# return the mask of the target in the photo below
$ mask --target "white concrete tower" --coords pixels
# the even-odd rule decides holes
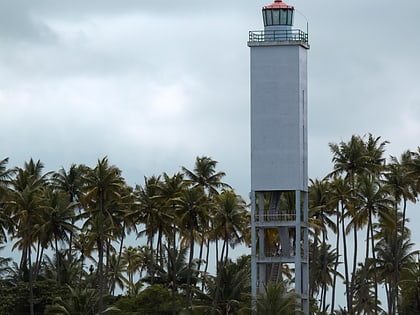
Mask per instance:
[[[275,282],[285,277],[285,272],[291,272],[294,278],[295,291],[298,295],[299,311],[309,314],[309,299],[308,202],[307,140],[307,68],[308,34],[300,30],[293,29],[294,8],[279,0],[275,0],[273,4],[264,6],[262,10],[265,31],[253,31],[249,33],[251,89],[251,189],[252,211],[251,227],[252,247],[252,294],[254,298],[254,308],[256,296],[264,292],[266,285],[271,281]]]

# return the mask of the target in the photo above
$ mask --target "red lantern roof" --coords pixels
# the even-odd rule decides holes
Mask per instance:
[[[274,0],[274,3],[271,4],[263,7],[263,10],[270,9],[289,9],[293,10],[294,8],[295,7],[286,4],[281,1],[283,0]]]

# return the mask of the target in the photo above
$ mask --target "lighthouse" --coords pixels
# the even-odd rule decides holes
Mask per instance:
[[[307,54],[309,47],[307,32],[293,28],[295,10],[293,6],[288,5],[280,0],[275,0],[272,4],[262,7],[264,30],[249,32],[250,62],[251,132],[251,194],[252,284],[254,307],[257,296],[264,294],[269,283],[287,280],[286,274],[291,277],[297,297],[297,312],[309,313],[309,285],[308,214],[308,172],[307,113],[308,94],[307,89]]]

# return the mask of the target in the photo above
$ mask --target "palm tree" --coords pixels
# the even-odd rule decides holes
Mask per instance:
[[[400,314],[420,314],[420,255],[417,251],[417,259],[412,258],[401,271],[400,288],[401,286],[400,306],[399,308]]]
[[[148,245],[150,249],[150,252],[156,255],[156,257],[152,257],[153,260],[160,261],[162,264],[163,242],[163,235],[168,235],[169,233],[170,227],[174,220],[174,216],[169,212],[165,211],[164,202],[160,195],[160,190],[159,186],[161,185],[160,177],[153,176],[148,178],[144,177],[144,186],[137,185],[135,191],[137,200],[139,204],[138,211],[131,214],[130,217],[137,217],[137,221],[143,225],[145,229],[138,233],[138,236],[146,235]],[[155,246],[155,236],[157,236],[156,249]],[[153,271],[151,268],[152,278],[153,282]],[[150,267],[153,268],[154,264],[153,262]]]
[[[403,216],[401,212],[396,212],[391,208],[386,212],[384,211],[380,213],[378,222],[375,226],[376,233],[374,238],[378,240],[375,246],[376,256],[376,268],[379,278],[384,285],[386,293],[388,305],[388,314],[395,314],[400,313],[399,303],[401,299],[399,295],[399,288],[401,284],[400,278],[400,274],[403,273],[404,269],[409,268],[414,260],[414,257],[417,251],[411,251],[414,244],[410,242],[410,231],[406,226],[404,233],[401,229]]]
[[[420,193],[420,147],[419,145],[416,152],[411,152],[412,158],[407,160],[407,165],[409,169],[409,173],[408,174],[412,179],[415,183],[416,191]]]
[[[296,314],[296,295],[294,292],[287,289],[287,283],[283,281],[279,281],[277,282],[269,282],[265,287],[265,292],[260,295],[257,300],[257,314],[266,315],[275,315],[279,314],[290,315]]]
[[[64,252],[59,252],[57,256],[49,257],[48,255],[44,255],[42,266],[40,273],[40,278],[46,280],[50,283],[57,282],[57,278],[61,280],[61,284],[56,287],[60,289],[64,287],[63,285],[68,285],[74,287],[82,284],[87,277],[86,271],[81,270],[81,262],[72,258],[68,260],[68,256]],[[56,267],[59,265],[59,269]],[[59,259],[60,263],[57,262]]]
[[[204,192],[208,197],[211,202],[215,196],[218,195],[220,189],[231,189],[231,186],[221,181],[226,174],[223,172],[217,172],[216,167],[218,162],[207,156],[203,156],[201,157],[197,157],[192,171],[184,167],[181,168],[188,180],[187,182],[195,188],[200,186],[204,191]],[[203,237],[200,241],[199,268],[200,269],[203,251],[203,247],[206,242],[204,237],[210,238],[210,233],[213,229],[213,221],[212,219],[214,215],[209,209],[210,220],[206,222],[208,226],[202,226],[202,233]],[[208,260],[210,248],[209,243],[207,246],[205,274],[207,271],[209,261]],[[217,252],[218,239],[213,239],[216,243],[216,252]],[[216,254],[216,265],[218,255]]]
[[[224,172],[216,172],[216,166],[218,162],[207,156],[203,156],[201,157],[197,157],[194,165],[193,172],[184,167],[181,168],[189,180],[189,181],[193,187],[203,187],[205,190],[207,195],[217,195],[220,188],[232,188],[227,184],[222,182],[222,178],[226,175]]]
[[[20,276],[22,275],[25,268],[28,268],[29,278],[29,294],[30,314],[34,315],[33,292],[33,285],[32,246],[37,241],[40,243],[39,235],[36,234],[36,226],[41,224],[42,212],[45,207],[45,198],[43,198],[42,190],[47,182],[47,174],[41,175],[43,167],[43,165],[39,160],[35,163],[32,159],[24,164],[24,168],[16,168],[16,177],[11,181],[12,189],[10,199],[7,203],[7,207],[11,212],[11,219],[15,225],[15,232],[13,236],[19,240],[13,245],[13,249],[18,248],[22,251],[20,266]],[[36,260],[35,265],[39,264]],[[39,260],[42,258],[38,256]]]
[[[193,274],[194,276],[198,274],[196,269],[197,263],[196,259],[193,260],[192,273],[189,268],[189,264],[187,260],[187,256],[189,249],[188,247],[184,247],[182,246],[178,249],[169,248],[169,247],[165,245],[164,258],[163,264],[157,263],[155,261],[155,265],[154,269],[156,273],[155,283],[160,284],[176,293],[180,289],[186,289],[189,275]],[[150,283],[150,277],[145,277],[147,278],[143,278],[144,281]],[[198,280],[194,277],[193,281],[195,282]]]
[[[221,262],[216,277],[210,277],[206,283],[206,293],[201,293],[195,302],[194,308],[202,310],[201,314],[204,313],[208,314],[212,313],[223,314],[251,314],[249,302],[251,297],[250,266],[250,256],[241,256],[234,262],[229,259],[223,263]]]
[[[331,193],[330,188],[330,184],[327,179],[320,180],[316,179],[310,179],[309,193],[308,198],[309,213],[310,223],[312,227],[314,240],[315,243],[321,242],[326,243],[328,236],[328,228],[334,233],[337,233],[337,227],[334,221],[329,217],[336,213],[335,205],[332,205],[330,199]],[[320,240],[320,235],[322,236]]]
[[[353,135],[348,143],[342,141],[338,144],[330,143],[329,145],[333,156],[332,160],[334,164],[334,169],[328,176],[345,174],[345,179],[349,181],[351,189],[354,194],[359,176],[363,174],[370,177],[376,177],[383,169],[385,161],[383,157],[387,141],[380,142],[380,137],[374,138],[370,133],[366,142],[363,138]],[[357,264],[358,237],[357,232],[362,226],[358,225],[362,222],[354,219],[352,224],[354,242],[353,265],[352,279],[349,290],[347,290],[347,307],[352,314],[352,304],[354,288],[354,283]],[[355,203],[347,209],[351,216],[355,216],[358,211],[358,205]],[[355,201],[354,195],[350,198]]]
[[[69,292],[69,296],[67,299],[63,299],[60,295],[53,300],[53,304],[47,306],[45,312],[46,315],[76,315],[80,314],[89,315],[105,314],[111,311],[118,310],[114,307],[110,307],[106,309],[101,311],[98,305],[100,298],[97,291],[95,289],[91,289],[79,287],[73,288],[67,285]]]
[[[6,275],[6,278],[8,274],[11,273],[12,269],[10,268],[9,264],[12,260],[13,259],[9,258],[0,257],[0,280],[5,278]],[[0,246],[0,252],[4,247],[5,246]]]
[[[8,186],[10,179],[13,174],[13,170],[12,169],[8,169],[7,166],[9,159],[10,158],[5,158],[0,160],[0,189],[3,189]]]
[[[215,215],[214,220],[215,224],[214,229],[216,231],[220,231],[220,235],[223,241],[222,252],[221,251],[220,262],[227,261],[229,254],[228,250],[229,246],[233,247],[237,244],[243,241],[242,232],[249,228],[250,219],[250,215],[247,210],[247,206],[244,200],[232,190],[224,190],[221,194],[215,197]]]
[[[159,191],[159,197],[161,204],[161,211],[166,214],[171,220],[165,221],[168,223],[166,226],[162,227],[169,245],[167,249],[168,255],[168,263],[171,265],[167,268],[172,271],[172,304],[173,314],[176,314],[176,291],[177,289],[175,269],[175,261],[172,257],[177,253],[182,251],[177,249],[176,243],[177,235],[177,227],[179,219],[177,216],[177,211],[181,199],[182,193],[186,188],[186,184],[183,173],[178,172],[171,177],[166,173],[164,171],[162,181],[158,183]]]
[[[154,237],[158,232],[158,228],[156,222],[159,215],[158,184],[160,181],[160,177],[152,176],[148,178],[144,176],[144,186],[137,185],[135,189],[136,197],[139,206],[135,212],[130,215],[135,221],[144,225],[144,230],[140,231],[137,235],[140,237],[145,235],[147,238],[147,242],[151,251],[154,252]]]
[[[136,197],[132,187],[126,185],[122,188],[121,197],[121,202],[113,209],[114,215],[114,225],[119,225],[120,227],[114,230],[115,236],[119,241],[119,247],[118,254],[114,266],[114,274],[111,281],[110,288],[110,292],[113,293],[115,288],[115,283],[117,279],[118,273],[119,268],[120,270],[120,262],[121,260],[124,242],[126,236],[126,232],[130,233],[136,230],[136,222],[132,220],[131,216],[135,213],[137,213],[138,208],[138,204],[136,204]]]
[[[54,186],[58,189],[66,193],[68,198],[68,202],[73,205],[73,215],[71,220],[71,224],[75,225],[77,218],[74,211],[80,206],[80,202],[82,198],[83,173],[87,171],[87,167],[84,165],[80,165],[72,164],[67,172],[63,167],[57,172],[53,173],[52,178]],[[73,230],[69,234],[68,243],[69,241],[68,250],[68,258],[72,257],[73,237]]]
[[[6,212],[5,204],[7,200],[7,196],[9,192],[10,181],[14,172],[14,170],[7,168],[8,158],[3,158],[5,159],[0,160],[0,244],[7,240],[7,231],[11,231],[12,227],[10,220],[10,216]]]
[[[78,252],[79,254],[78,258],[77,259],[80,263],[81,274],[83,273],[85,266],[86,257],[87,258],[91,260],[91,261],[96,263],[96,261],[94,257],[93,256],[93,252],[95,247],[96,241],[92,236],[92,233],[87,232],[89,233],[78,233],[74,235],[73,247],[74,251],[72,252]],[[76,257],[76,255],[73,256]],[[83,225],[82,228],[83,230]]]
[[[376,261],[375,250],[373,220],[375,216],[387,213],[392,209],[392,202],[387,191],[380,185],[380,182],[373,177],[362,175],[359,179],[358,191],[357,196],[359,208],[358,212],[352,217],[351,224],[355,226],[362,226],[367,225],[366,234],[366,248],[365,261],[367,261],[369,257],[369,249],[371,245],[371,252],[373,261]],[[374,267],[373,271],[374,279],[375,300],[377,300],[378,293],[377,288],[377,280],[376,271]]]
[[[415,187],[415,182],[410,174],[410,165],[412,162],[412,155],[410,151],[406,151],[401,154],[400,160],[392,155],[390,163],[387,164],[384,174],[384,183],[385,187],[393,197],[393,207],[394,213],[393,217],[398,220],[400,211],[400,206],[402,202],[402,217],[401,224],[399,227],[397,221],[395,223],[395,229],[391,232],[394,236],[395,240],[405,240],[405,227],[406,217],[407,201],[416,202],[417,193]],[[393,283],[398,284],[400,271],[398,267],[393,274],[394,276]],[[393,298],[392,302],[393,306],[393,310],[397,309],[398,300]],[[398,297],[399,286],[395,284],[395,297]],[[399,265],[399,255],[395,255],[395,265]],[[398,236],[398,230],[401,234],[401,237]]]
[[[134,291],[135,283],[134,279],[136,274],[141,268],[141,256],[139,247],[134,247],[130,246],[128,247],[124,247],[121,258],[122,266],[124,266],[124,270],[127,274],[127,282],[128,292],[127,290],[128,295],[134,295]]]
[[[310,182],[308,199],[309,211],[309,219],[310,225],[313,231],[313,245],[312,256],[319,256],[324,257],[327,255],[321,256],[324,254],[319,252],[319,247],[323,248],[327,247],[328,229],[337,235],[338,223],[333,221],[332,216],[337,213],[336,202],[330,200],[332,196],[331,191],[330,183],[325,179],[321,181],[317,179],[313,180],[311,178]],[[322,305],[323,312],[326,312],[326,301],[327,283],[325,280],[321,285],[321,294],[323,306]],[[319,266],[323,268],[320,271],[324,276],[327,272],[327,264],[325,263]],[[338,245],[337,247],[335,257],[336,261],[338,258]],[[315,294],[315,286],[312,285],[313,292]],[[311,272],[314,269],[311,264]],[[321,242],[321,246],[319,246],[319,242]],[[336,265],[334,269],[336,273]],[[320,234],[322,235],[320,240]],[[334,285],[332,282],[330,285]]]
[[[334,170],[327,176],[331,177],[337,175],[345,174],[345,179],[350,183],[351,191],[355,192],[356,180],[356,176],[368,170],[368,160],[363,139],[358,136],[353,135],[348,143],[342,141],[338,144],[332,143],[328,144],[333,155],[332,161],[334,164]],[[348,281],[348,275],[346,272],[346,285],[347,307],[350,313],[352,313],[352,305],[354,286],[353,276],[349,286]],[[352,275],[355,275],[356,266],[358,241],[357,234],[357,227],[353,227],[354,235],[354,244],[353,267]],[[351,211],[353,207],[348,207],[346,211]],[[344,220],[344,216],[342,216],[342,220]]]
[[[98,256],[98,263],[99,313],[100,315],[104,311],[103,298],[106,291],[106,282],[105,275],[108,273],[104,271],[104,254],[105,246],[109,246],[109,239],[112,235],[113,224],[112,215],[112,206],[120,201],[121,197],[121,191],[124,184],[124,180],[119,169],[115,166],[109,165],[108,158],[104,157],[103,159],[97,161],[97,164],[94,169],[90,169],[84,177],[85,184],[84,188],[85,194],[83,202],[87,210],[90,217],[84,224],[85,230],[89,229],[96,241]]]
[[[356,269],[356,273],[354,276],[354,295],[355,297],[353,306],[353,310],[354,314],[370,314],[375,313],[382,312],[381,305],[376,296],[375,287],[375,282],[373,274],[376,272],[375,267],[375,261],[372,259],[368,259],[365,264],[359,263],[359,268]]]
[[[214,227],[215,236],[219,237],[223,240],[223,244],[220,258],[218,264],[218,268],[224,268],[229,256],[229,247],[233,247],[243,241],[242,231],[249,229],[250,219],[250,215],[247,210],[247,206],[244,200],[232,190],[224,190],[223,192],[215,197],[215,204]],[[218,304],[220,286],[222,282],[221,275],[224,270],[218,270],[216,278],[216,287],[214,299],[214,305]]]
[[[160,201],[161,207],[161,211],[166,214],[168,219],[171,219],[172,223],[167,227],[164,228],[165,235],[169,245],[169,247],[176,247],[176,238],[177,230],[176,224],[177,219],[176,215],[180,200],[183,190],[187,188],[186,186],[186,182],[183,174],[179,172],[175,174],[171,177],[165,172],[162,174],[163,180],[158,183],[159,192],[158,198]]]
[[[335,265],[335,269],[333,279],[333,286],[331,296],[331,315],[334,311],[337,274],[337,269],[339,265],[340,231],[342,235],[344,266],[344,275],[346,292],[349,292],[350,288],[349,266],[348,263],[347,244],[346,235],[349,233],[345,226],[346,213],[348,213],[348,209],[352,204],[351,196],[354,195],[352,192],[348,182],[342,178],[335,175],[329,185],[329,195],[331,206],[335,205],[336,227],[337,227],[336,240],[336,245],[337,253]]]
[[[320,298],[320,306],[321,314],[326,314],[327,310],[327,291],[329,286],[333,286],[336,277],[343,278],[343,277],[337,270],[337,250],[331,248],[332,246],[326,243],[322,243],[318,248],[313,242],[310,251],[310,283],[311,297],[315,299],[318,295]]]
[[[62,192],[54,190],[49,186],[43,189],[43,193],[45,197],[45,203],[42,220],[37,229],[40,235],[42,244],[44,248],[50,243],[55,250],[57,266],[56,264],[57,271],[60,271],[60,254],[59,241],[63,242],[68,239],[68,235],[72,235],[74,230],[77,229],[73,223],[74,221],[74,202],[69,203],[66,195]],[[61,285],[60,273],[61,272],[57,272],[57,284]],[[69,259],[72,259],[71,255]]]
[[[180,222],[180,226],[182,233],[183,243],[187,242],[189,245],[189,257],[188,264],[189,272],[187,281],[186,300],[187,307],[191,306],[192,290],[192,269],[193,265],[195,241],[199,233],[202,233],[201,227],[206,226],[206,222],[208,222],[208,217],[209,201],[202,188],[198,186],[194,188],[184,190],[181,196],[178,211],[178,215]]]

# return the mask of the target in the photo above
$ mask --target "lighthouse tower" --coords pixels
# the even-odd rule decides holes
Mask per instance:
[[[293,29],[294,7],[286,4],[279,0],[275,0],[273,4],[262,7],[264,31],[249,31],[251,98],[251,189],[252,211],[251,227],[252,249],[252,294],[254,298],[254,308],[257,295],[264,293],[268,283],[287,279],[287,275],[291,275],[297,297],[298,309],[309,315],[308,216],[307,126],[307,68],[308,34],[301,30]]]

